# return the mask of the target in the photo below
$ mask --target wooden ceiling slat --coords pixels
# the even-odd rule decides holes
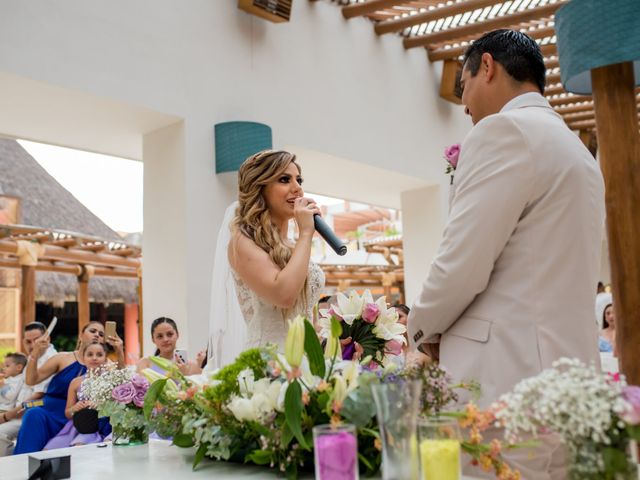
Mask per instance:
[[[549,99],[549,103],[553,106],[566,105],[588,101],[592,101],[592,96],[571,95],[571,96]]]
[[[348,19],[375,13],[380,10],[408,3],[411,0],[371,0],[367,2],[355,3],[342,7],[342,13],[344,18]]]
[[[413,15],[406,16],[401,18],[383,21],[376,24],[374,28],[377,35],[400,31],[413,26],[441,19],[493,5],[497,3],[501,3],[500,0],[466,0],[468,1],[451,4]]]
[[[557,94],[567,93],[561,83],[556,85],[553,85],[545,88],[545,92],[544,92],[546,96],[559,95]]]
[[[499,16],[488,20],[477,22],[424,35],[408,37],[403,40],[403,44],[406,49],[429,46],[435,44],[452,41],[469,36],[476,35],[496,29],[516,26],[520,23],[551,15],[567,1],[562,0],[555,3],[529,9],[509,15]]]
[[[445,48],[443,47],[428,51],[428,57],[431,62],[457,58],[463,55],[471,44],[467,44],[450,48]],[[548,43],[540,46],[541,51],[543,56],[557,56],[557,49],[555,43]]]
[[[559,83],[561,79],[561,76],[559,72],[555,73],[548,74],[550,73],[548,73],[546,77],[546,85],[550,86]]]
[[[545,59],[545,65],[547,69],[558,68],[559,66],[559,60],[558,58],[555,58],[551,59]]]
[[[583,105],[576,105],[564,107],[558,107],[554,110],[561,115],[569,114],[571,113],[589,111],[593,111],[593,102]]]

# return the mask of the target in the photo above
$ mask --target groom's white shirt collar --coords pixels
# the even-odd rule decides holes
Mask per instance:
[[[536,92],[528,92],[515,97],[505,104],[500,111],[500,113],[519,108],[532,106],[545,107],[550,108],[550,105],[546,98],[540,94]]]

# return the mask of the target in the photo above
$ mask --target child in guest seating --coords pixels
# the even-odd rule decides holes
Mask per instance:
[[[83,398],[82,391],[82,385],[86,378],[86,374],[72,380],[69,386],[65,416],[69,420],[58,434],[48,442],[43,449],[47,450],[102,442],[111,432],[111,427],[108,416],[98,419],[98,430],[92,433],[80,433],[74,425],[73,416],[82,410],[92,408],[91,402]],[[105,364],[107,357],[107,351],[104,343],[90,343],[83,348],[82,355],[83,361],[89,371],[94,371]]]
[[[20,392],[24,384],[24,374],[23,372],[27,362],[26,356],[20,353],[8,353],[5,357],[0,375],[0,413],[3,413],[16,407],[16,402]]]

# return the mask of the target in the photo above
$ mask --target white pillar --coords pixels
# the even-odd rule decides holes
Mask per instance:
[[[406,303],[410,307],[420,292],[432,260],[441,241],[445,217],[442,196],[442,189],[437,185],[403,192],[401,196],[402,210],[404,261]]]
[[[186,157],[184,121],[145,134],[143,138],[144,192],[143,275],[142,279],[143,297],[143,355],[153,355],[154,347],[151,340],[150,327],[153,320],[161,316],[169,316],[177,322],[180,332],[179,346],[183,348],[188,345],[189,333],[187,326],[187,248],[185,167]]]

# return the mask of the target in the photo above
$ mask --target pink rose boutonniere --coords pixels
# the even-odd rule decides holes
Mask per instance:
[[[444,153],[444,157],[448,164],[446,169],[445,174],[451,174],[451,184],[453,184],[453,176],[452,172],[456,170],[459,158],[461,145],[458,143],[445,147]]]

